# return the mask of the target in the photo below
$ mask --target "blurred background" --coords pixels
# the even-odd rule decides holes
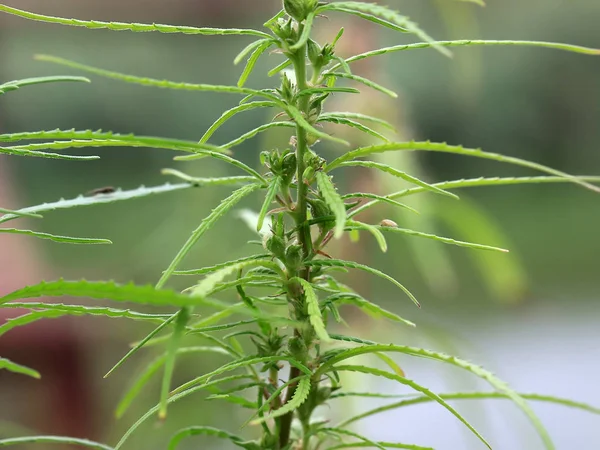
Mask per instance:
[[[330,253],[371,264],[405,283],[419,297],[424,309],[417,310],[391,286],[356,273],[346,280],[365,296],[417,323],[416,332],[368,319],[353,310],[347,310],[351,330],[340,331],[386,342],[415,344],[456,354],[489,368],[519,391],[556,395],[600,405],[600,389],[594,381],[600,368],[600,238],[600,196],[573,185],[559,184],[477,188],[458,192],[464,203],[424,195],[414,202],[427,213],[416,220],[378,206],[365,217],[375,223],[385,218],[452,237],[511,248],[510,257],[391,238],[389,252],[382,255],[370,237],[335,243]],[[600,174],[600,59],[543,48],[456,48],[451,60],[432,50],[401,52],[356,65],[356,73],[368,75],[400,93],[393,102],[368,89],[361,101],[335,97],[328,109],[365,110],[394,119],[400,139],[432,139],[529,159],[575,174]],[[42,371],[41,382],[0,372],[0,437],[34,432],[74,435],[112,443],[159,398],[157,379],[122,420],[115,420],[113,410],[135,374],[158,354],[158,349],[145,349],[108,380],[101,377],[149,328],[124,321],[87,318],[52,321],[8,333],[0,339],[1,355]],[[11,236],[0,236],[0,294],[27,284],[58,277],[154,283],[198,222],[228,193],[227,189],[207,187],[110,205],[44,214],[44,220],[27,224],[30,228],[51,233],[112,239],[114,246],[67,246]],[[36,23],[0,14],[0,80],[75,72],[33,60],[34,53],[50,54],[130,74],[177,81],[234,84],[242,68],[232,66],[232,60],[249,39],[242,37],[209,37],[93,31]],[[1,97],[0,132],[13,132],[60,128],[97,129],[197,140],[221,113],[240,100],[235,96],[158,90],[92,77],[92,85],[37,86]],[[490,2],[486,7],[446,0],[416,2],[387,0],[437,38],[525,39],[559,41],[600,48],[600,1],[543,0]],[[95,163],[0,157],[0,206],[18,208],[75,196],[106,184],[129,189],[175,181],[160,174],[160,168],[172,167],[196,176],[236,174],[230,167],[211,161],[176,163],[168,151],[112,148],[92,150],[103,158]],[[280,9],[278,0],[128,1],[4,0],[7,5],[46,14],[89,19],[202,26],[258,27]],[[356,429],[378,440],[410,442],[443,450],[482,448],[446,411],[429,404],[383,414],[356,424]],[[149,423],[129,440],[130,449],[163,449],[174,430],[191,425],[228,426],[235,433],[246,416],[228,405],[195,397],[176,404],[166,424]],[[499,450],[540,449],[542,445],[518,409],[503,400],[455,404]],[[411,155],[384,160],[433,181],[475,177],[533,174],[510,166],[442,154]],[[598,417],[556,406],[534,405],[560,449],[596,450]],[[185,266],[191,268],[237,258],[255,249],[245,243],[256,236],[232,214],[195,247]],[[381,46],[415,42],[411,36],[383,32],[343,16],[318,21],[318,35],[330,41],[342,24],[347,28],[339,50],[346,56]],[[398,358],[407,375],[438,392],[487,388],[468,375],[427,362]],[[334,178],[341,189],[386,193],[403,187],[397,180],[379,179],[352,168]],[[260,150],[285,146],[290,136],[275,130],[236,148],[236,155],[255,168]],[[259,111],[238,116],[215,134],[212,143],[225,143],[273,117]],[[190,358],[177,368],[176,383],[221,363],[217,355]],[[277,54],[262,58],[250,82],[253,87],[266,87],[275,81],[262,74],[282,61]],[[347,380],[358,390],[406,391],[398,387],[360,377]],[[190,439],[182,449],[228,447],[210,439]],[[382,401],[345,402],[343,411],[368,409]],[[318,151],[331,158],[341,149],[321,144]],[[241,206],[259,209],[256,197]],[[174,280],[171,287],[182,288],[188,280]],[[324,414],[337,415],[335,406]]]

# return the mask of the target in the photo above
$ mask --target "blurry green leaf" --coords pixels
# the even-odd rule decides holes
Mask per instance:
[[[0,213],[1,213],[5,215],[9,215],[17,217],[41,218],[43,217],[41,215],[32,213],[15,211],[13,210],[9,210],[4,208],[0,208]],[[6,216],[1,216],[0,221],[1,219]]]
[[[258,216],[256,229],[259,233],[262,230],[265,218],[275,199],[279,191],[282,180],[278,175],[271,180],[262,206]]]
[[[324,304],[328,302],[343,304],[351,304],[357,307],[367,314],[375,318],[379,318],[384,317],[397,322],[403,323],[408,326],[415,327],[415,324],[391,312],[386,310],[378,305],[367,300],[357,294],[351,293],[343,293],[334,294],[328,297],[324,300]]]
[[[311,135],[313,135],[316,137],[335,142],[345,145],[350,145],[346,140],[340,139],[318,130],[306,120],[301,112],[295,107],[291,105],[287,105],[285,109],[290,117],[303,129]]]
[[[75,445],[89,448],[97,450],[115,450],[111,447],[85,439],[81,439],[68,437],[50,436],[29,436],[27,437],[0,439],[0,447],[4,447],[16,445],[31,444],[60,444]]]
[[[179,431],[172,437],[167,450],[176,450],[182,440],[187,437],[200,435],[211,436],[229,440],[234,444],[239,447],[251,450],[259,450],[258,444],[253,444],[256,446],[248,446],[249,443],[242,438],[238,436],[222,430],[211,427],[197,426],[191,427]]]
[[[37,371],[13,362],[5,358],[0,358],[0,370],[4,369],[9,371],[15,373],[26,375],[38,379],[42,377]],[[1,443],[2,441],[0,439],[0,446],[2,446]]]
[[[328,113],[324,113],[319,116],[319,119],[325,121],[333,121],[341,119],[360,120],[364,121],[371,122],[384,127],[392,131],[396,131],[395,127],[391,124],[385,120],[375,117],[359,113],[349,112],[330,112]]]
[[[368,224],[351,220],[347,220],[346,225],[346,229],[355,230],[363,230],[367,231],[374,236],[382,252],[387,252],[388,246],[385,238],[383,234],[378,227]]]
[[[354,128],[364,133],[382,140],[386,142],[390,142],[385,136],[370,128],[354,120],[342,117],[330,116],[320,116],[318,122],[329,122],[337,124],[344,125]]]
[[[40,84],[60,82],[85,82],[89,83],[91,81],[88,79],[83,77],[71,76],[49,76],[45,77],[40,77],[17,80],[7,82],[0,85],[0,95],[1,95],[7,92],[19,89],[21,87]],[[0,12],[2,9],[2,5],[0,5]]]
[[[362,84],[385,94],[393,98],[397,98],[398,96],[395,92],[389,89],[384,87],[373,81],[363,77],[346,73],[333,72],[326,74],[326,77],[332,77],[348,79]]]
[[[325,201],[335,216],[335,229],[334,236],[339,239],[343,234],[346,221],[346,207],[343,201],[333,183],[330,176],[322,171],[318,171],[315,175],[319,189]]]
[[[322,316],[318,297],[311,284],[311,283],[301,278],[297,277],[293,279],[301,285],[305,296],[310,323],[319,339],[324,342],[328,342],[331,340],[326,330],[326,327]]]
[[[77,244],[112,244],[112,241],[105,239],[85,238],[81,238],[55,235],[41,232],[37,232],[28,230],[13,229],[5,228],[0,228],[0,233],[17,234],[32,236],[37,238],[49,240],[60,243]]]
[[[298,409],[307,399],[310,393],[311,387],[311,379],[309,375],[300,379],[294,391],[294,393],[290,400],[284,405],[270,414],[259,419],[255,419],[252,423],[255,424],[259,424],[278,417],[281,417]]]
[[[254,68],[258,60],[267,49],[276,43],[275,39],[270,38],[268,39],[264,39],[253,52],[249,58],[247,62],[246,66],[239,79],[237,83],[238,87],[243,87]]]

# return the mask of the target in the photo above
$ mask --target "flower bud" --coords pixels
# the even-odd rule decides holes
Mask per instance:
[[[301,22],[305,20],[309,13],[313,11],[316,7],[318,3],[318,0],[284,0],[283,2],[285,10],[289,16],[293,17],[296,21]]]

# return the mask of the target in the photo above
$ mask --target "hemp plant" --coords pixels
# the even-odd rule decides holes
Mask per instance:
[[[168,406],[199,391],[251,411],[241,436],[225,430],[199,425],[176,432],[167,448],[173,450],[188,436],[208,435],[225,439],[244,449],[326,449],[356,447],[424,449],[428,447],[405,443],[381,442],[349,430],[348,425],[383,409],[367,411],[336,424],[336,399],[349,396],[378,396],[386,398],[386,394],[346,391],[342,375],[348,372],[391,380],[415,390],[415,394],[384,408],[388,410],[425,402],[436,402],[469,429],[488,449],[493,447],[447,400],[509,398],[529,418],[547,449],[554,449],[551,438],[527,400],[552,402],[600,414],[597,408],[555,397],[519,394],[486,369],[457,357],[400,343],[380,343],[334,332],[332,322],[343,323],[339,306],[351,303],[370,315],[395,321],[399,326],[414,327],[413,323],[369,300],[337,280],[336,273],[362,270],[396,286],[416,307],[420,304],[407,287],[379,269],[329,255],[328,243],[345,235],[371,234],[383,252],[387,250],[386,235],[399,234],[482,251],[507,251],[479,243],[463,242],[402,227],[388,219],[372,225],[359,220],[359,214],[379,204],[411,210],[399,200],[410,195],[427,194],[459,198],[451,191],[478,186],[571,182],[598,193],[600,178],[574,176],[533,162],[458,145],[426,141],[390,142],[384,132],[392,126],[384,119],[356,113],[327,111],[327,101],[333,94],[359,94],[358,89],[343,85],[350,82],[396,96],[392,90],[352,73],[352,62],[391,53],[431,48],[448,57],[451,47],[488,46],[535,46],[600,56],[600,50],[549,42],[480,40],[436,41],[405,16],[378,4],[352,1],[283,0],[283,10],[265,23],[265,30],[204,28],[150,24],[89,21],[46,16],[0,5],[0,11],[31,20],[78,27],[119,31],[177,33],[192,35],[237,35],[256,39],[241,51],[234,62],[247,61],[236,86],[182,83],[128,75],[96,68],[53,56],[40,55],[35,58],[123,82],[176,90],[217,92],[242,96],[240,104],[224,112],[197,142],[87,130],[58,130],[0,134],[1,154],[86,161],[97,157],[71,155],[60,150],[88,147],[148,147],[178,152],[177,160],[191,161],[215,158],[245,174],[218,178],[195,178],[174,169],[164,169],[165,174],[181,178],[181,183],[127,190],[105,190],[94,195],[61,200],[13,211],[1,210],[0,224],[54,210],[109,203],[198,187],[231,186],[234,190],[198,225],[153,287],[107,281],[44,281],[9,294],[0,300],[2,307],[27,309],[32,311],[0,326],[0,333],[41,319],[72,315],[91,315],[153,323],[157,326],[107,373],[111,374],[145,345],[166,345],[165,352],[140,375],[117,408],[120,417],[156,373],[162,370],[162,382],[157,404],[141,417],[114,446],[69,437],[45,436],[0,439],[0,447],[29,443],[65,443],[97,449],[122,450],[138,427],[155,416],[165,421]],[[368,159],[374,154],[401,151],[423,151],[449,153],[508,163],[542,172],[545,176],[465,179],[429,183],[393,167]],[[183,269],[183,261],[197,242],[242,200],[252,195],[261,195],[262,206],[255,217],[256,230],[261,233],[261,252],[201,269]],[[343,36],[343,28],[330,43],[316,43],[311,37],[316,21],[330,14],[350,14],[392,30],[418,37],[422,42],[378,49],[344,59],[336,54],[336,45]],[[408,376],[389,354],[426,358],[460,368],[488,382],[491,391],[438,394]],[[366,192],[341,194],[331,176],[345,168],[358,166],[388,173],[412,186],[384,196]],[[260,169],[255,169],[234,157],[232,148],[275,126],[290,128],[290,140],[276,149],[260,149]],[[175,387],[172,378],[178,357],[194,352],[218,352],[230,357],[230,362]],[[223,145],[208,143],[217,129],[241,112],[271,108],[275,119]],[[154,314],[116,308],[22,301],[39,297],[82,297],[176,309]],[[268,74],[280,78],[278,85],[265,90],[245,86],[259,58],[268,52],[284,57]],[[356,148],[326,131],[328,122],[351,127],[381,140],[381,144]],[[0,228],[0,233],[19,233],[60,242],[102,244],[108,240],[75,238],[19,229]],[[53,77],[15,81],[0,85],[0,94],[31,84],[55,81],[90,81],[82,78]],[[179,293],[165,288],[172,277],[186,275],[198,281]],[[329,162],[318,151],[325,140],[348,149]],[[39,378],[37,371],[1,358],[0,368]],[[351,358],[368,354],[377,356],[388,369],[350,362]],[[240,300],[232,304],[217,298],[218,293],[233,290]],[[209,347],[186,346],[186,337],[211,342]],[[194,310],[201,307],[215,310],[215,314],[199,317]]]

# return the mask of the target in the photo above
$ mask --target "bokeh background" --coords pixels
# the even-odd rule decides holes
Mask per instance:
[[[436,198],[419,200],[428,213],[419,219],[395,216],[385,208],[373,210],[369,220],[389,218],[454,237],[510,247],[511,255],[472,254],[470,250],[416,244],[404,239],[390,239],[390,251],[383,256],[367,235],[358,243],[336,242],[331,252],[379,267],[409,286],[425,306],[419,311],[388,285],[357,274],[346,279],[361,293],[419,324],[416,332],[373,321],[347,309],[350,332],[381,341],[415,344],[452,352],[490,368],[521,392],[541,392],[600,405],[597,373],[600,366],[600,238],[600,197],[581,188],[563,184],[480,188],[460,192],[467,206]],[[337,106],[359,111],[362,106],[395,119],[401,137],[445,141],[534,160],[574,174],[600,174],[600,59],[544,49],[522,48],[457,48],[450,60],[431,50],[396,53],[356,67],[358,71],[380,80],[401,94],[393,103],[367,90],[361,104],[336,98]],[[3,355],[42,370],[41,382],[0,373],[0,437],[33,432],[82,436],[113,443],[158,397],[158,382],[152,383],[125,418],[114,420],[113,409],[134,375],[157,354],[157,349],[146,349],[108,380],[101,377],[148,328],[122,321],[86,318],[74,321],[60,320],[9,333],[0,340]],[[0,291],[5,292],[45,278],[83,278],[153,283],[195,226],[228,193],[224,188],[197,189],[111,205],[45,214],[44,221],[27,224],[42,232],[111,238],[115,245],[95,247],[69,246],[0,236]],[[45,53],[131,74],[181,81],[223,84],[235,82],[241,69],[230,62],[247,40],[242,37],[204,37],[83,30],[36,23],[0,14],[0,80],[71,72],[33,59],[34,54]],[[35,86],[1,98],[0,130],[6,132],[60,128],[99,129],[197,140],[220,113],[240,100],[234,96],[149,89],[94,77],[92,85]],[[543,0],[490,2],[486,7],[446,0],[416,2],[388,0],[439,39],[479,38],[563,41],[599,48],[600,3],[595,0]],[[176,163],[166,150],[94,149],[103,159],[89,163],[0,157],[0,198],[3,206],[16,208],[75,196],[106,184],[127,189],[173,181],[160,174],[160,168],[171,167],[199,176],[233,174],[229,167],[214,162]],[[209,26],[258,27],[280,8],[277,0],[128,1],[4,0],[4,4],[48,14],[90,19]],[[356,425],[370,437],[429,445],[441,450],[482,448],[445,410],[430,404],[377,416]],[[221,403],[195,397],[173,406],[166,424],[149,423],[131,438],[128,449],[160,449],[176,429],[193,424],[224,426],[235,432],[246,416]],[[518,409],[504,401],[456,404],[500,450],[537,449],[543,447]],[[386,161],[438,180],[497,175],[527,175],[531,173],[500,164],[433,154]],[[592,450],[598,448],[598,417],[560,407],[534,404],[560,449]],[[232,214],[196,247],[185,265],[194,267],[240,257],[253,249],[245,243],[256,236]],[[330,40],[342,23],[347,29],[341,48],[348,55],[378,46],[412,42],[410,35],[389,34],[337,16],[319,22],[319,34]],[[474,378],[432,363],[399,358],[408,375],[440,392],[483,388]],[[371,178],[358,170],[338,173],[336,183],[343,189],[400,190],[396,180]],[[260,150],[286,146],[287,135],[275,131],[238,147],[235,154],[256,168]],[[271,118],[258,111],[238,116],[214,136],[214,143],[224,143]],[[190,358],[178,367],[176,381],[182,381],[221,362],[216,357]],[[395,386],[360,378],[347,380],[359,390],[406,391]],[[381,402],[342,402],[325,413],[365,409]],[[222,442],[190,439],[185,448],[228,448]],[[267,86],[274,81],[257,70],[250,80],[252,86]],[[258,69],[269,69],[281,61],[279,55],[261,58]],[[341,150],[321,144],[320,150],[329,158]],[[242,206],[257,209],[260,199],[253,199]],[[173,280],[172,287],[184,287],[187,280]]]

